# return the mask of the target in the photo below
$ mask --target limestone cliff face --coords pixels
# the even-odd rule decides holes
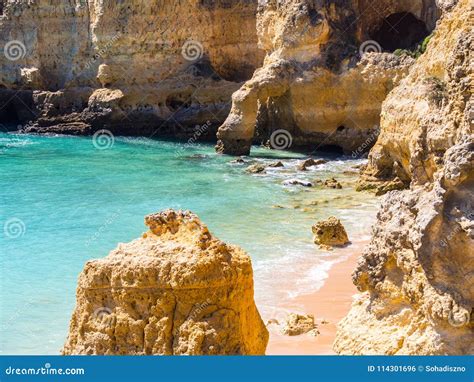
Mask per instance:
[[[255,305],[253,297],[253,274],[249,256],[238,247],[226,244],[216,239],[194,213],[169,210],[144,218],[149,230],[141,238],[126,244],[121,244],[105,258],[88,262],[79,278],[77,293],[77,305],[71,320],[69,336],[63,350],[63,354],[104,354],[219,355],[230,354],[253,355],[264,354],[268,339],[268,334]]]
[[[373,239],[360,260],[353,277],[355,283],[361,292],[347,317],[341,322],[334,347],[337,352],[344,354],[472,354],[474,350],[474,136],[473,126],[474,106],[472,93],[474,37],[473,30],[474,10],[470,0],[460,0],[458,4],[444,15],[429,46],[428,52],[418,60],[408,76],[389,96],[383,107],[381,135],[370,155],[369,171],[390,174],[394,169],[409,181],[409,190],[391,192],[385,196],[373,234]]]
[[[256,1],[155,0],[150,1],[130,0],[125,1],[103,0],[3,0],[0,18],[0,44],[5,53],[0,56],[0,84],[3,89],[0,98],[2,122],[35,120],[37,131],[60,123],[65,131],[69,129],[88,132],[108,124],[110,129],[133,134],[179,132],[210,121],[212,125],[218,125],[224,120],[230,108],[229,98],[262,62],[263,54],[258,48],[256,30]]]
[[[338,146],[347,152],[355,151],[362,146],[369,147],[375,143],[380,117],[381,104],[389,93],[407,73],[414,60],[407,57],[401,58],[381,51],[390,51],[393,44],[408,47],[433,29],[440,11],[434,1],[334,1],[294,0],[284,2],[268,0],[259,9],[257,24],[260,44],[267,53],[263,67],[233,95],[233,104],[230,114],[218,131],[218,151],[231,154],[247,154],[254,138],[266,141],[276,130],[283,129],[291,136],[292,146]],[[392,14],[404,23],[397,32],[401,37],[399,42],[389,31],[385,31],[386,24],[397,26],[397,20],[388,19]],[[364,54],[372,49],[378,53]]]

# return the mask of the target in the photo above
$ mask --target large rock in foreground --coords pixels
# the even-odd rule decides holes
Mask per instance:
[[[253,355],[264,354],[268,340],[268,332],[263,323],[254,302],[253,289],[253,274],[250,258],[241,248],[223,243],[214,237],[196,215],[189,212],[167,210],[161,213],[147,216],[145,221],[150,230],[141,238],[126,244],[121,244],[105,258],[87,262],[79,278],[77,293],[77,305],[71,320],[69,335],[62,354],[119,354],[142,355],[148,354],[167,355],[221,355],[228,354]]]

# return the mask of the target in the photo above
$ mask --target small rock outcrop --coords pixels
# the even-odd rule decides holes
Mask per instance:
[[[343,246],[349,243],[349,239],[346,231],[340,220],[334,217],[330,217],[329,219],[317,223],[312,227],[312,231],[314,235],[314,242],[322,247]]]
[[[471,0],[459,0],[456,6],[443,16],[425,53],[411,70],[410,74],[389,96],[383,107],[381,133],[379,140],[370,155],[367,173],[388,178],[401,173],[409,183],[409,189],[389,192],[383,199],[374,228],[371,242],[360,259],[352,278],[360,292],[346,318],[340,323],[334,347],[335,351],[342,354],[362,354],[465,355],[474,353],[474,129],[473,66],[474,38],[473,29],[474,11]]]
[[[268,167],[275,168],[281,168],[285,167],[283,163],[284,162],[279,161],[275,161],[277,162],[274,162],[268,165]]]
[[[335,189],[342,189],[342,186],[339,181],[336,180],[338,179],[332,178],[325,180],[323,185],[328,188]]]
[[[309,158],[301,163],[298,167],[297,169],[300,171],[306,171],[309,169],[308,168],[316,166],[327,163],[328,161],[323,159],[319,159],[315,160],[311,158]]]
[[[288,179],[290,180],[285,180],[283,183],[283,185],[288,186],[298,186],[309,187],[313,187],[313,185],[311,182],[303,180],[297,179]]]
[[[287,318],[281,329],[282,334],[290,336],[296,336],[304,334],[309,333],[315,336],[319,334],[313,315],[303,315],[299,314],[291,313]]]
[[[105,258],[87,262],[79,278],[77,292],[77,304],[71,319],[69,335],[62,353],[67,355],[76,354],[180,355],[255,355],[264,354],[268,340],[268,333],[255,305],[253,294],[253,274],[250,258],[242,249],[225,243],[215,238],[197,216],[189,212],[168,210],[163,212],[147,216],[144,221],[149,228],[143,237],[126,244],[121,244]]]
[[[262,164],[252,164],[254,165],[250,165],[246,170],[247,173],[254,174],[264,174],[266,171],[266,166]]]

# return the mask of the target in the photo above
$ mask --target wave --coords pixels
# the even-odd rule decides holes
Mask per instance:
[[[37,142],[34,142],[29,139],[14,138],[9,137],[7,138],[0,138],[0,153],[3,153],[10,149],[20,148],[37,144]]]

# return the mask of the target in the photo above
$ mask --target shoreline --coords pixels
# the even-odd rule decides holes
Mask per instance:
[[[278,331],[278,326],[272,325],[267,327],[270,333],[270,338],[265,355],[336,355],[332,348],[336,333],[338,322],[346,316],[350,309],[354,295],[358,292],[352,281],[352,273],[356,267],[357,261],[368,241],[364,241],[354,245],[348,258],[332,266],[328,273],[328,277],[321,288],[316,292],[299,296],[294,299],[295,305],[299,306],[302,313],[314,315],[320,334],[316,337],[306,334],[292,337],[281,335]],[[322,320],[327,320],[328,324],[321,324]]]

